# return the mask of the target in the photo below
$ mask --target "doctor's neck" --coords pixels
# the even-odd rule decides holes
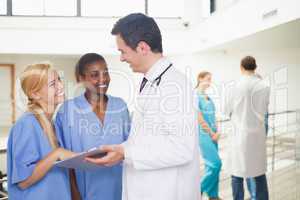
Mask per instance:
[[[144,69],[142,73],[145,75],[146,75],[146,74],[155,64],[156,63],[163,57],[163,54],[161,53],[151,53],[153,52],[150,53],[146,56],[144,57],[143,62],[143,69]]]
[[[247,75],[250,76],[248,75],[252,76],[250,75],[255,75],[255,70],[245,70],[242,66],[241,68],[241,74],[243,75]]]

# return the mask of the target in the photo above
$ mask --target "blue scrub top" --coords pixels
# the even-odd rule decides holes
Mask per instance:
[[[30,112],[23,114],[11,129],[9,136],[7,148],[7,162],[8,186],[9,200],[49,200],[58,199],[71,200],[70,188],[68,171],[64,169],[54,167],[38,182],[28,188],[23,190],[18,187],[18,183],[23,181],[30,177],[37,163],[52,151],[52,147],[51,147],[47,137],[34,115]],[[61,141],[58,137],[59,143],[61,143]]]
[[[212,131],[216,132],[217,131],[216,122],[215,111],[216,111],[214,103],[210,97],[208,97],[208,100],[204,94],[198,94],[198,107],[200,112],[201,110],[204,119]],[[209,134],[202,128],[199,124],[199,133],[202,134]]]
[[[65,146],[69,149],[75,152],[83,152],[95,147],[108,144],[119,144],[127,140],[130,129],[130,119],[126,103],[122,99],[108,95],[108,103],[103,125],[102,123],[93,111],[91,106],[83,94],[80,96],[65,102],[60,109],[55,120]],[[84,171],[76,170],[77,183],[83,200],[121,200],[122,192],[122,163],[112,167],[99,167],[99,169],[91,171]]]

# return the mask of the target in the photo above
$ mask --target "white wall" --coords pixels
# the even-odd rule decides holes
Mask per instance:
[[[272,96],[271,101],[271,111],[280,111],[288,109],[293,109],[300,108],[300,95],[297,88],[300,83],[299,74],[300,76],[300,48],[296,49],[266,50],[262,51],[256,50],[244,52],[211,52],[182,56],[174,58],[174,61],[182,68],[179,70],[185,71],[189,75],[195,84],[196,82],[196,76],[200,71],[205,70],[212,72],[216,87],[214,91],[214,96],[217,100],[221,96],[223,91],[222,89],[223,85],[240,77],[240,72],[239,67],[241,58],[247,55],[251,55],[256,57],[258,65],[258,73],[269,80],[272,88],[273,94],[280,92],[281,89],[287,89],[287,103],[284,102],[284,99],[278,100],[278,94],[277,97],[277,102],[275,102],[275,96]]]
[[[190,37],[193,41],[189,45],[190,51],[197,51],[202,50],[231,41],[274,27],[300,18],[300,13],[298,8],[300,7],[300,1],[296,0],[263,0],[265,1],[257,0],[235,0],[230,6],[225,9],[218,11],[190,31]],[[277,13],[273,16],[267,18],[263,18],[264,14],[272,11],[277,9]]]
[[[102,53],[109,55],[115,55],[118,53],[115,47],[115,38],[109,33],[117,20],[116,18],[97,18],[71,17],[67,18],[59,17],[0,17],[0,53],[13,54],[60,54],[73,55],[82,54],[86,52],[98,52],[100,49]],[[186,40],[178,40],[178,38],[189,38],[185,36],[186,32],[181,19],[158,19],[157,21],[161,29],[164,40],[164,46],[167,53],[177,53],[185,47]],[[177,39],[178,42],[174,43]]]

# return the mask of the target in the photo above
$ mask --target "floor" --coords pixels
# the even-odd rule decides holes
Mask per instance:
[[[270,200],[300,200],[300,130],[295,132],[288,132],[284,134],[276,135],[274,137],[271,135],[269,136],[267,141],[268,163],[268,173],[267,173],[269,188]],[[223,168],[221,173],[220,182],[220,197],[224,200],[232,200],[231,189],[231,181],[230,176],[226,173],[226,169]],[[226,155],[226,137],[224,137],[219,141],[220,150],[220,154],[221,158],[225,159]],[[249,200],[249,194],[247,190],[246,183],[245,185],[245,198]],[[203,161],[201,170],[203,173]],[[203,199],[204,200],[208,199],[205,196]]]

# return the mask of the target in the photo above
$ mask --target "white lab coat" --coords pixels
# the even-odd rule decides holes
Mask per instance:
[[[234,85],[227,96],[225,107],[226,114],[231,115],[232,128],[232,133],[229,133],[229,142],[227,148],[229,152],[227,161],[225,165],[231,175],[247,178],[248,177],[256,177],[265,174],[267,165],[266,148],[266,140],[265,117],[268,111],[270,92],[270,88],[265,82],[255,75],[243,75],[239,81]]]
[[[200,178],[198,140],[197,127],[196,108],[194,107],[192,86],[183,74],[179,73],[173,66],[163,75],[159,86],[156,86],[155,78],[169,66],[170,62],[167,58],[162,58],[154,65],[146,75],[148,81],[141,94],[137,95],[135,108],[136,109],[133,115],[131,131],[127,142],[123,143],[125,151],[125,156],[123,174],[123,200],[200,200]]]

